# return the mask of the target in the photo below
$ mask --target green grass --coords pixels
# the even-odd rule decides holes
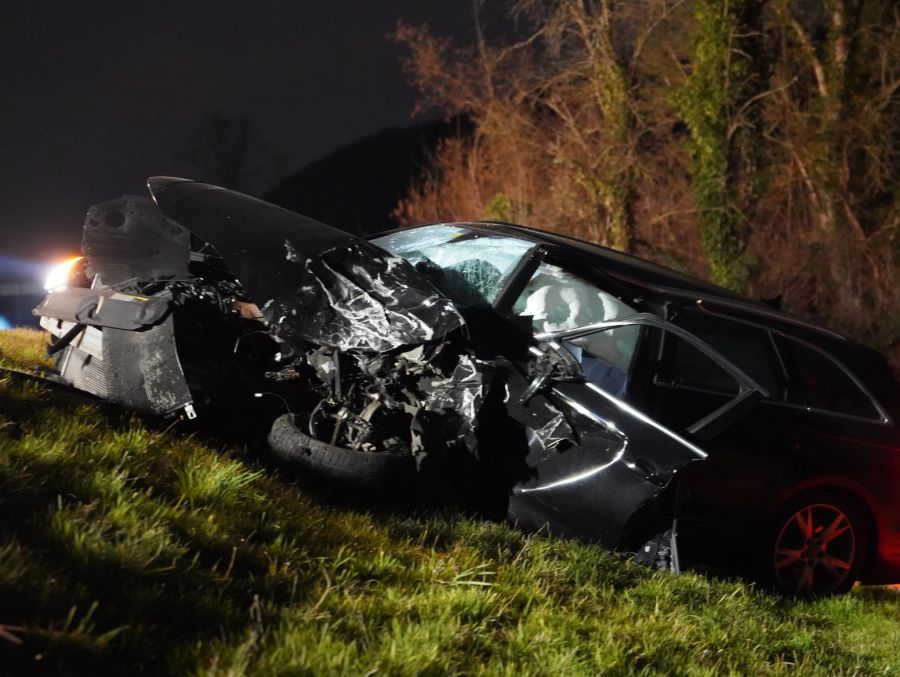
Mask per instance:
[[[860,589],[845,597],[800,603],[764,593],[744,583],[647,571],[603,550],[569,541],[524,535],[506,526],[473,520],[455,513],[369,514],[324,503],[258,465],[238,449],[215,449],[192,438],[151,430],[138,421],[109,422],[97,409],[56,405],[42,387],[6,376],[0,384],[0,673],[95,674],[163,673],[192,675],[293,674],[698,674],[890,674],[900,672],[900,597],[890,589]],[[21,333],[0,332],[0,355],[26,368],[28,355],[41,356],[23,345]]]
[[[46,349],[50,336],[47,332],[29,328],[16,328],[2,331],[2,340],[0,340],[0,367],[22,371],[32,371],[38,366],[52,366],[52,362],[46,355]]]

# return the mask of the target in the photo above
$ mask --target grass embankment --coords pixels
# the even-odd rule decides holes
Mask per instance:
[[[859,590],[844,598],[799,603],[759,592],[743,583],[657,573],[633,565],[597,548],[522,534],[505,526],[470,520],[458,515],[374,515],[323,504],[254,464],[239,451],[216,449],[177,434],[152,431],[139,422],[112,423],[94,408],[57,405],[41,385],[0,377],[0,672],[230,674],[308,673],[387,674],[536,674],[725,673],[876,674],[900,671],[900,599],[892,590]],[[0,332],[0,354],[21,367],[38,355],[35,336]]]
[[[38,366],[52,367],[52,362],[46,355],[46,347],[49,335],[45,332],[30,328],[17,328],[4,331],[0,329],[0,368],[7,368],[27,372],[33,372]]]

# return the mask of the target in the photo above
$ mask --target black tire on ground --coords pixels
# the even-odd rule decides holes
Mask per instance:
[[[297,417],[291,414],[285,414],[276,419],[268,436],[269,447],[277,458],[300,467],[323,478],[337,482],[375,489],[407,483],[416,473],[416,461],[409,452],[364,452],[331,445],[311,437],[300,430],[297,425]]]
[[[806,490],[789,501],[780,509],[771,523],[766,541],[762,564],[765,580],[784,593],[801,597],[814,597],[848,592],[865,568],[871,537],[871,524],[863,507],[855,497],[843,491],[830,488]]]

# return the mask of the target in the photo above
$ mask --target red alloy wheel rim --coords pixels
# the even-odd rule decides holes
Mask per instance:
[[[804,506],[795,512],[783,525],[775,541],[772,563],[776,580],[780,587],[787,592],[801,596],[807,596],[832,593],[845,583],[853,567],[856,556],[856,536],[853,524],[845,512],[832,504],[817,503]]]

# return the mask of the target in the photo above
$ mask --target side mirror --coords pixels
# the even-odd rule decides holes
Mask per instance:
[[[545,387],[552,380],[574,381],[582,378],[581,366],[573,354],[558,342],[554,341],[547,341],[531,347],[529,351],[536,357],[529,366],[530,383],[519,399],[519,404],[526,404],[534,395]]]

